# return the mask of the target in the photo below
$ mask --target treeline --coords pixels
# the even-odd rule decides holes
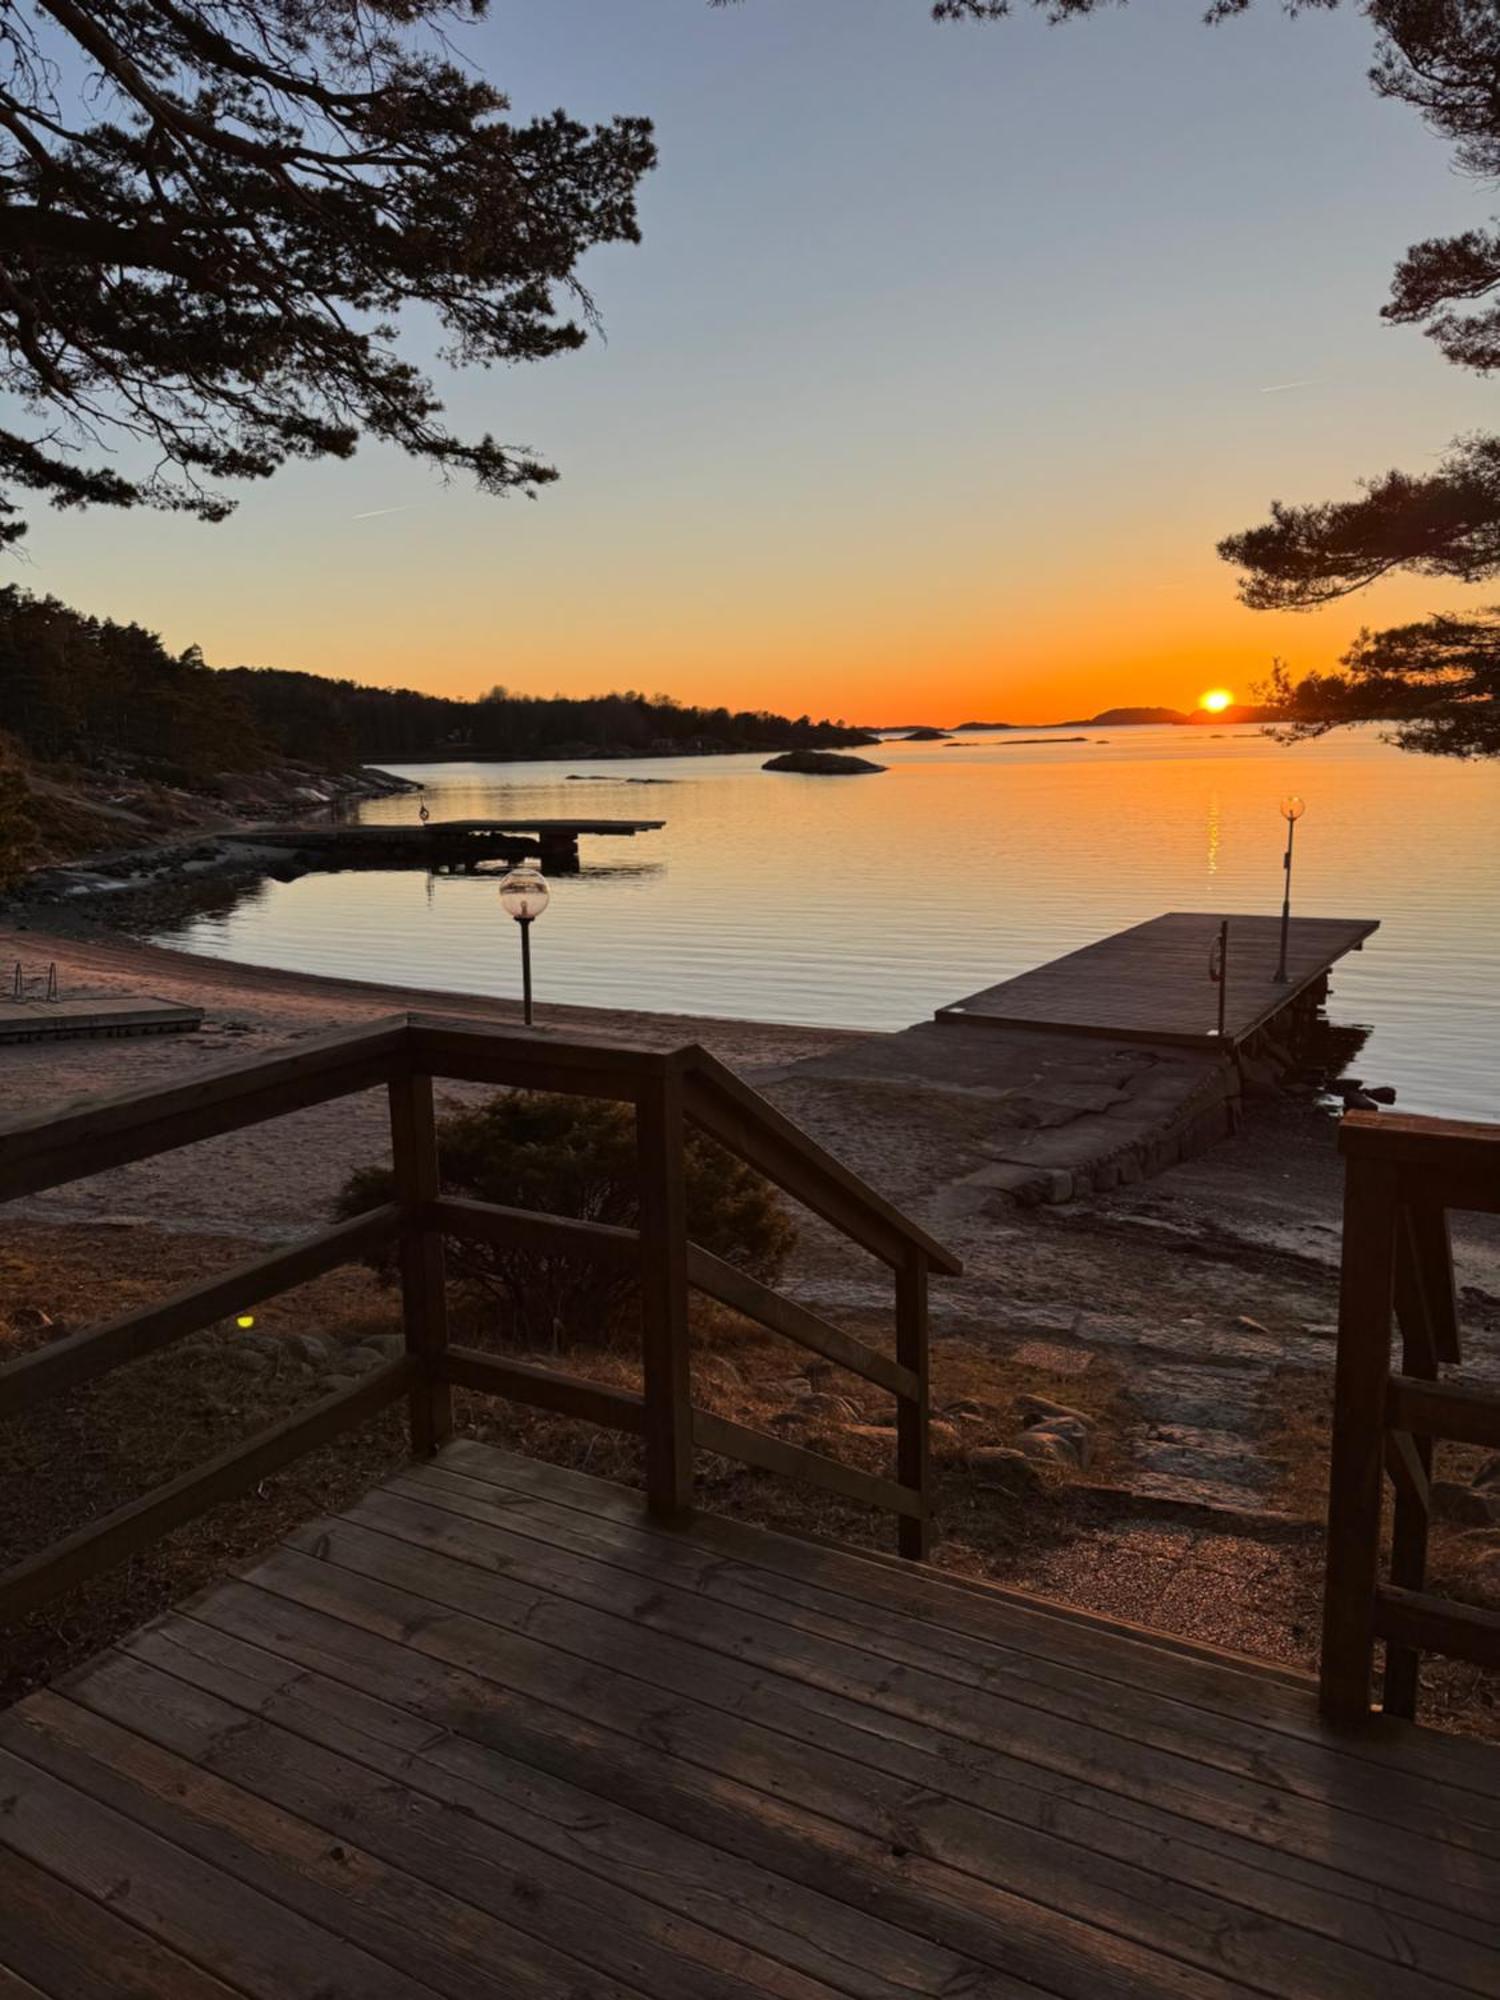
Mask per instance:
[[[628,692],[586,698],[523,696],[498,688],[474,702],[374,687],[285,669],[210,669],[196,647],[174,656],[144,627],[81,615],[51,597],[39,598],[12,586],[0,590],[0,732],[7,732],[35,759],[107,768],[121,760],[187,781],[221,772],[250,771],[283,758],[334,767],[434,756],[515,757],[664,754],[813,747],[864,740],[844,723],[680,705],[667,697]]]

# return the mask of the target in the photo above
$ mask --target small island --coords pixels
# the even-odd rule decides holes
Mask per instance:
[[[887,767],[859,757],[824,751],[800,749],[786,752],[767,761],[762,767],[765,771],[786,772],[808,775],[856,775],[883,772]]]

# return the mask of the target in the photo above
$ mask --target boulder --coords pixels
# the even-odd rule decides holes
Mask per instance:
[[[1003,1492],[1017,1498],[1033,1498],[1042,1490],[1043,1480],[1037,1463],[1025,1454],[1009,1447],[989,1446],[970,1451],[966,1461],[968,1471],[976,1484]]]
[[[1455,1481],[1437,1480],[1430,1485],[1431,1510],[1435,1518],[1461,1526],[1484,1527],[1500,1523],[1500,1493],[1492,1494]]]
[[[1083,1467],[1086,1441],[1081,1445],[1078,1439],[1041,1427],[1023,1431],[1016,1440],[1016,1449],[1027,1458],[1079,1469]]]
[[[1028,1424],[1040,1419],[1065,1418],[1083,1425],[1085,1429],[1090,1428],[1090,1419],[1082,1411],[1037,1394],[1026,1393],[1016,1397],[1016,1410]]]
[[[385,1365],[387,1357],[377,1348],[371,1345],[359,1344],[345,1349],[338,1363],[344,1372],[358,1376],[371,1372],[377,1368]]]
[[[886,767],[862,758],[828,751],[794,750],[768,760],[762,768],[768,771],[812,775],[858,775],[884,772]]]
[[[322,1366],[327,1364],[333,1356],[333,1345],[326,1337],[311,1333],[296,1333],[286,1338],[286,1350],[297,1358],[312,1366]]]

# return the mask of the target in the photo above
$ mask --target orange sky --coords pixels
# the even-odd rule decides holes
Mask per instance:
[[[1280,654],[1297,670],[1329,668],[1358,628],[1464,605],[1466,593],[1403,579],[1308,618],[1246,613],[1215,541],[1265,518],[1268,502],[1330,499],[1397,464],[1421,472],[1454,436],[1492,423],[1493,389],[1378,317],[1395,259],[1410,241],[1485,220],[1489,202],[1410,113],[1369,91],[1369,26],[1351,9],[1287,20],[1269,5],[1214,31],[1181,10],[1136,5],[1053,31],[1029,9],[990,29],[938,29],[920,0],[763,0],[733,9],[632,0],[507,0],[465,46],[528,110],[562,103],[584,118],[640,110],[656,117],[662,162],[642,196],[643,243],[598,254],[585,271],[605,327],[580,353],[539,366],[438,378],[456,429],[534,448],[563,474],[535,503],[443,487],[395,451],[364,448],[352,462],[287,468],[213,529],[176,516],[36,512],[15,580],[97,613],[135,619],[218,664],[276,665],[461,695],[640,688],[693,701],[880,721],[1053,720],[1126,702],[1191,706],[1213,684],[1247,696]]]

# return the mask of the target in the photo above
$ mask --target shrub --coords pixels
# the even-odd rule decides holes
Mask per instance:
[[[543,1093],[504,1090],[477,1107],[450,1110],[437,1124],[440,1179],[445,1193],[631,1228],[639,1223],[639,1187],[634,1116],[626,1105]],[[527,1345],[607,1340],[620,1328],[637,1292],[635,1277],[585,1255],[448,1241],[451,1268],[496,1296],[504,1309],[504,1332]],[[702,1135],[690,1131],[684,1152],[688,1233],[699,1244],[767,1283],[776,1281],[795,1240],[795,1227],[763,1177]],[[357,1169],[339,1197],[336,1213],[345,1218],[393,1198],[393,1171],[383,1166]]]
[[[30,794],[24,765],[9,738],[0,734],[0,890],[13,885],[24,873],[34,845],[35,831],[31,813]]]

